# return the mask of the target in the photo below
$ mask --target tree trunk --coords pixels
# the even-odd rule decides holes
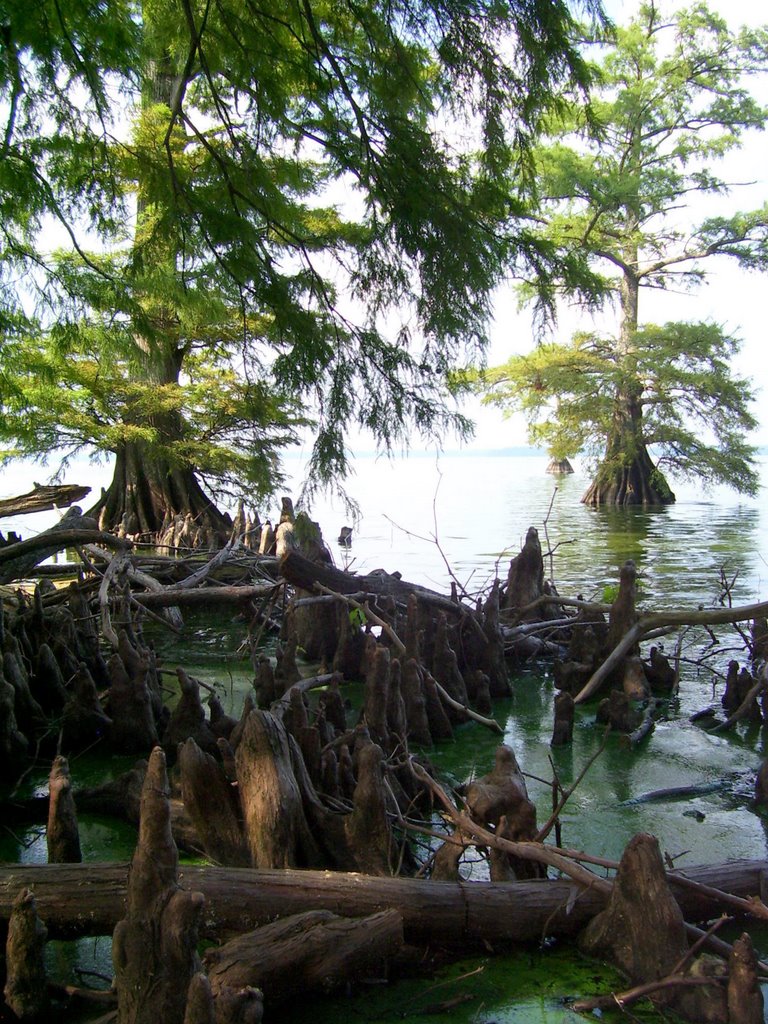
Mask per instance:
[[[183,409],[162,403],[156,411],[148,412],[142,395],[126,402],[124,421],[128,427],[150,428],[154,436],[151,444],[141,439],[125,439],[117,450],[113,481],[91,512],[98,515],[103,529],[119,530],[147,541],[168,543],[167,532],[171,526],[173,546],[223,546],[231,531],[232,522],[219,511],[201,487],[194,470],[181,451],[186,433]],[[148,393],[171,394],[180,382],[189,342],[181,336],[176,309],[153,300],[144,312],[147,318],[143,325],[134,320],[133,340],[137,357],[131,368],[132,381]],[[141,172],[137,190],[136,229],[133,242],[134,254],[139,265],[153,265],[171,278],[175,275],[178,255],[182,242],[178,232],[155,232],[145,224],[165,202],[151,177]],[[175,80],[171,58],[166,55],[148,63],[142,80],[143,108],[161,104],[172,109]]]
[[[582,503],[597,507],[605,505],[624,506],[635,506],[662,505],[674,503],[675,496],[663,475],[652,461],[644,441],[642,425],[642,407],[639,394],[633,392],[617,396],[613,423],[604,458],[598,468],[594,479],[581,499]]]
[[[88,514],[97,516],[102,529],[116,531],[123,529],[129,535],[157,542],[177,522],[177,546],[222,546],[229,537],[232,527],[229,517],[221,513],[213,501],[205,494],[191,466],[171,465],[169,460],[157,454],[150,454],[141,443],[128,443],[117,453],[112,483]]]
[[[663,475],[655,465],[648,452],[643,427],[643,384],[636,371],[636,336],[638,325],[639,292],[640,280],[637,272],[638,252],[635,242],[630,242],[624,255],[623,273],[619,291],[621,323],[616,353],[624,381],[615,394],[613,421],[608,435],[605,454],[593,481],[581,500],[586,505],[637,506],[674,504],[675,497]],[[637,217],[637,212],[630,209],[632,215]]]

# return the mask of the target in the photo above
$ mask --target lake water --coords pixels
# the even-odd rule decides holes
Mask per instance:
[[[619,566],[629,557],[638,564],[643,600],[655,606],[717,602],[721,569],[735,582],[734,603],[748,603],[768,594],[768,506],[764,498],[768,479],[768,456],[760,460],[764,488],[757,498],[745,498],[719,487],[708,493],[696,484],[673,482],[678,499],[674,505],[651,510],[590,509],[579,502],[590,479],[577,463],[574,475],[555,478],[546,474],[546,456],[517,451],[506,453],[418,454],[392,460],[361,455],[353,461],[354,472],[345,484],[348,495],[359,506],[360,518],[355,521],[340,500],[320,496],[308,510],[321,526],[337,563],[363,573],[378,568],[401,572],[404,578],[444,591],[449,584],[451,571],[469,593],[481,590],[498,570],[505,576],[509,560],[519,549],[530,525],[538,528],[544,549],[548,538],[555,555],[546,570],[564,596],[600,597],[606,584],[616,584]],[[25,465],[6,470],[0,478],[0,497],[21,493],[45,476],[42,467]],[[58,511],[0,520],[0,530],[17,529],[26,537],[58,521]],[[109,471],[83,462],[75,463],[64,482],[89,484],[95,497],[99,487],[109,482]],[[284,492],[298,500],[304,464],[299,457],[285,460],[290,482]],[[352,548],[345,552],[334,543],[342,525],[354,526]],[[280,506],[258,510],[263,518],[276,517]]]
[[[354,522],[340,501],[317,500],[310,512],[320,523],[337,562],[362,573],[380,567],[444,592],[453,574],[470,593],[480,591],[497,571],[503,577],[531,525],[555,553],[547,568],[562,595],[602,599],[604,587],[617,583],[618,567],[631,556],[640,571],[640,605],[648,609],[718,604],[723,576],[731,583],[734,605],[768,598],[768,512],[763,495],[749,500],[718,489],[709,494],[692,485],[676,485],[677,503],[661,510],[590,510],[578,502],[588,482],[583,472],[559,479],[546,475],[544,456],[514,454],[415,456],[395,461],[359,457],[347,489],[361,510]],[[755,773],[768,749],[765,728],[741,725],[727,734],[716,734],[688,720],[692,713],[710,704],[718,705],[723,682],[717,674],[732,655],[730,634],[723,631],[706,668],[696,663],[711,639],[703,633],[689,635],[679,696],[661,706],[653,734],[636,750],[629,750],[614,736],[561,815],[564,845],[617,859],[630,837],[641,830],[656,834],[663,850],[682,866],[742,857],[768,858],[768,821],[750,805]],[[529,790],[543,822],[552,800],[547,783],[554,770],[567,788],[598,746],[603,730],[594,724],[594,705],[579,710],[572,746],[551,750],[553,687],[550,666],[533,664],[515,678],[515,699],[498,703],[494,712],[529,779]],[[525,966],[545,954],[508,961],[509,982],[498,981],[499,994],[492,1006],[472,1004],[451,1016],[456,1021],[562,1024],[579,1019],[563,1007],[560,995],[584,991],[584,979],[566,982],[553,961],[547,994],[516,995]],[[236,713],[250,676],[249,666],[228,658],[220,622],[197,624],[194,643],[182,638],[166,650],[166,665],[183,664],[202,678],[224,684]],[[438,767],[462,782],[489,770],[499,737],[472,725],[458,730],[455,742],[442,745],[430,755]],[[639,796],[663,787],[718,785],[687,801],[633,802]],[[22,533],[36,532],[58,517],[55,512],[26,518]],[[351,550],[340,549],[335,541],[342,524],[355,527]],[[382,1023],[403,1016],[368,999],[373,1016]],[[42,836],[13,859],[35,860],[44,855]],[[755,933],[762,955],[768,955],[768,935]],[[350,1012],[342,1004],[330,1009],[330,1021]],[[466,868],[471,877],[483,877],[482,864]],[[768,466],[763,459],[762,476],[768,485]]]
[[[529,526],[536,526],[545,549],[547,536],[555,558],[547,570],[563,595],[601,596],[604,585],[617,583],[618,567],[629,557],[637,563],[644,599],[655,605],[710,604],[718,598],[720,571],[737,580],[733,597],[745,604],[768,594],[768,511],[763,492],[755,499],[741,497],[721,487],[707,493],[695,484],[676,483],[677,503],[653,510],[591,509],[579,501],[590,480],[579,466],[572,476],[553,477],[545,472],[548,460],[541,455],[499,454],[420,456],[390,460],[360,457],[346,488],[361,510],[349,554],[354,570],[364,572],[378,567],[401,572],[404,578],[444,590],[450,581],[446,563],[469,592],[481,589],[499,568],[505,575],[509,559],[518,552]],[[341,524],[355,525],[340,501],[321,500],[311,510],[330,543],[337,537]],[[760,460],[764,483],[768,486],[768,458]],[[348,557],[331,543],[337,563]]]

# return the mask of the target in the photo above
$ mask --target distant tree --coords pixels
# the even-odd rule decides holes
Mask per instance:
[[[7,458],[91,449],[115,454],[115,476],[99,507],[112,527],[124,517],[140,532],[155,534],[168,514],[188,514],[219,532],[226,527],[210,497],[238,490],[254,498],[279,484],[278,453],[310,417],[317,427],[311,470],[316,485],[335,479],[347,470],[346,432],[353,423],[370,429],[385,448],[404,440],[413,427],[440,435],[448,425],[469,429],[445,404],[444,375],[464,351],[484,344],[490,291],[506,266],[536,267],[543,281],[552,273],[550,250],[525,228],[524,153],[557,86],[586,81],[566,0],[510,0],[490,6],[478,0],[374,0],[326,5],[300,0],[258,7],[240,0],[61,4],[10,0],[0,26],[0,110],[5,118],[0,166],[1,267],[6,286],[0,317],[0,435]],[[42,247],[55,221],[72,243],[56,254]],[[514,196],[500,186],[500,171],[519,170]],[[399,311],[403,326],[392,336],[391,311]],[[598,0],[583,0],[582,9],[599,16]]]
[[[728,196],[732,187],[713,172],[714,163],[741,144],[746,129],[764,129],[768,113],[746,89],[747,75],[768,70],[768,31],[733,31],[702,2],[664,18],[656,2],[643,2],[635,19],[611,36],[590,39],[598,53],[596,84],[591,103],[592,125],[577,103],[563,107],[533,155],[540,198],[540,236],[562,251],[582,250],[603,278],[604,302],[618,310],[616,334],[579,333],[567,344],[547,343],[486,372],[481,385],[489,402],[524,411],[531,425],[531,437],[561,459],[586,451],[597,463],[593,481],[582,500],[588,504],[657,504],[675,501],[664,474],[667,469],[710,482],[722,482],[748,493],[755,493],[754,451],[744,437],[756,424],[748,408],[753,397],[749,383],[733,375],[731,363],[738,341],[716,323],[639,324],[641,291],[696,286],[704,277],[704,261],[723,256],[750,270],[768,269],[768,207],[694,221],[698,196]]]

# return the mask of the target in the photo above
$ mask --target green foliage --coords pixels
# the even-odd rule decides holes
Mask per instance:
[[[717,255],[733,259],[748,270],[768,268],[768,207],[695,221],[694,201],[707,196],[727,197],[731,187],[713,171],[716,161],[740,145],[747,129],[764,129],[768,112],[748,93],[748,76],[768,69],[768,29],[732,31],[702,3],[664,17],[658,3],[641,3],[637,18],[611,35],[586,35],[597,56],[590,118],[579,104],[563,105],[547,122],[547,135],[533,154],[540,205],[540,236],[563,253],[581,252],[589,259],[599,288],[574,293],[589,308],[605,310],[615,301],[619,317],[615,334],[582,333],[567,344],[549,344],[487,372],[476,386],[493,402],[528,415],[532,439],[560,458],[583,452],[602,461],[602,477],[629,463],[649,444],[658,460],[657,489],[668,492],[661,467],[714,482],[721,481],[749,494],[755,492],[754,451],[743,438],[756,424],[748,408],[753,396],[748,382],[733,377],[728,367],[738,343],[717,324],[638,325],[641,291],[695,286],[705,277],[705,261]],[[522,290],[524,300],[535,292],[533,281]],[[561,292],[573,292],[569,282],[559,280]]]
[[[362,609],[356,608],[352,608],[349,612],[349,619],[351,626],[355,629],[363,629],[367,620],[365,614]]]
[[[186,460],[225,483],[263,481],[277,451],[306,414],[315,420],[314,479],[321,483],[347,470],[345,433],[353,423],[370,428],[385,448],[405,440],[412,427],[441,437],[448,425],[469,428],[445,403],[444,376],[465,350],[484,344],[489,292],[510,263],[552,273],[552,248],[527,231],[524,156],[557,87],[579,88],[587,80],[568,3],[545,0],[511,0],[489,6],[479,0],[367,0],[353,5],[311,0],[260,8],[239,0],[181,4],[167,0],[67,5],[8,0],[0,29],[0,110],[5,119],[0,167],[0,269],[5,285],[0,324],[16,348],[3,347],[0,372],[14,401],[2,410],[0,429],[10,452],[54,452],[69,444],[111,451],[135,438],[176,460]],[[45,240],[53,228],[70,242],[67,254],[53,254]],[[598,0],[582,0],[581,9],[599,16]],[[56,396],[42,387],[47,375],[60,386]]]
[[[593,334],[577,334],[570,344],[548,343],[487,372],[483,378],[487,401],[525,414],[529,421],[531,441],[548,449],[557,459],[583,452],[598,458],[615,426],[617,403],[630,386],[639,387],[643,412],[642,440],[657,453],[659,465],[685,477],[699,477],[706,483],[723,482],[745,493],[756,493],[755,450],[745,442],[744,435],[757,425],[749,408],[754,396],[749,381],[733,376],[729,366],[739,341],[712,323],[669,323],[662,326],[646,325],[636,332],[631,369],[612,340]],[[622,454],[630,459],[635,453],[625,447]],[[662,486],[661,474],[655,484]]]

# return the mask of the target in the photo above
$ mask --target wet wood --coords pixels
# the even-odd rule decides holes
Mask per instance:
[[[386,964],[403,946],[403,924],[401,915],[395,910],[385,910],[373,915],[355,919],[344,918],[325,910],[315,910],[288,917],[237,937],[219,948],[210,949],[205,955],[204,960],[213,993],[217,995],[222,986],[237,989],[247,986],[258,987],[263,993],[267,1009],[295,997],[296,993],[331,992],[348,983],[371,977],[378,980],[386,976]]]
[[[207,908],[199,929],[204,937],[213,938],[237,934],[280,917],[313,909],[325,909],[350,917],[364,916],[385,908],[400,910],[407,942],[430,942],[437,934],[447,943],[540,941],[543,927],[549,935],[574,935],[605,905],[605,897],[593,889],[581,892],[570,880],[544,879],[506,883],[450,883],[408,878],[378,878],[343,872],[222,868],[185,865],[179,870],[179,884],[185,889],[204,893]],[[76,865],[0,865],[0,918],[9,919],[14,899],[22,887],[34,887],[39,914],[54,936],[108,935],[125,912],[127,864],[92,863]],[[715,887],[746,899],[760,893],[762,872],[768,871],[768,861],[750,860],[685,868],[686,877],[697,884]],[[723,904],[715,897],[674,885],[675,897],[688,920],[703,920],[718,915]]]
[[[33,890],[25,887],[20,890],[14,900],[10,918],[5,953],[6,980],[3,992],[7,1004],[19,1020],[41,1019],[47,1008],[48,1000],[44,959],[44,951],[48,933],[38,914]]]

